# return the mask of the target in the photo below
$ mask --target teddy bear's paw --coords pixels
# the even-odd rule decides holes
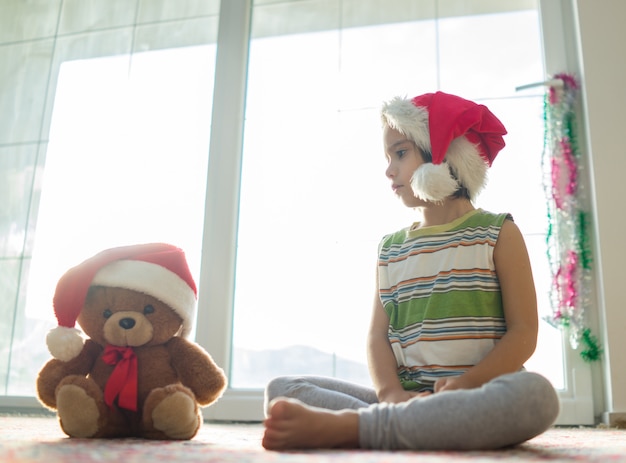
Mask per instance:
[[[78,437],[83,438],[92,437],[98,432],[99,428],[98,422],[100,414],[96,401],[81,387],[72,384],[68,384],[60,387],[57,392],[57,408],[61,426],[65,433],[71,437]]]
[[[177,390],[167,394],[153,409],[151,415],[154,428],[162,432],[168,437],[172,439],[190,439],[195,436],[200,427],[201,419],[197,405],[193,396],[186,392],[181,390]]]

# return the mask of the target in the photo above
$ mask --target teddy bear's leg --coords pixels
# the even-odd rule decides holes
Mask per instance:
[[[155,439],[163,439],[163,438],[184,440],[193,438],[201,427],[202,419],[194,394],[191,390],[178,384],[155,389],[150,393],[145,402],[143,415],[144,437]]]
[[[106,406],[103,402],[101,390],[93,381],[82,376],[72,375],[63,379],[56,388],[57,411],[62,429],[70,437],[94,437],[103,429],[106,411]]]
[[[128,423],[125,417],[116,409],[112,409],[105,404],[101,389],[92,379],[78,375],[70,375],[63,379],[56,388],[57,412],[61,427],[66,434],[71,437],[87,438],[118,437],[132,435],[128,428]]]

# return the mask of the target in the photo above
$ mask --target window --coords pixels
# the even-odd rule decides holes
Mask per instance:
[[[505,152],[494,162],[493,180],[476,205],[495,211],[511,211],[529,241],[539,285],[548,280],[543,256],[545,217],[540,165],[542,145],[541,93],[519,98],[514,89],[521,79],[537,81],[543,74],[537,9],[502,11],[457,17],[452,9],[448,17],[434,18],[433,2],[424,2],[419,15],[403,18],[406,2],[387,2],[388,10],[398,10],[398,22],[370,24],[345,12],[341,20],[356,23],[348,28],[332,22],[338,12],[330,11],[326,31],[320,24],[317,30],[294,34],[294,24],[308,25],[309,11],[314,2],[293,2],[264,13],[253,24],[252,33],[266,25],[267,15],[286,15],[290,29],[252,40],[249,60],[234,319],[232,387],[261,387],[278,374],[324,374],[361,382],[368,381],[364,347],[370,314],[377,244],[382,236],[417,219],[392,196],[384,171],[378,108],[382,100],[398,94],[411,95],[433,90],[439,81],[445,90],[486,102],[502,119],[510,132]],[[553,349],[560,339],[559,332],[541,331],[552,345],[536,354],[533,364],[562,388],[560,348]],[[474,53],[495,34],[501,39],[487,54]],[[541,300],[542,310],[549,309],[545,298]]]
[[[107,2],[91,3],[89,14],[84,14],[79,3],[52,2],[35,10],[16,1],[3,7],[0,48],[3,69],[0,92],[0,195],[0,284],[2,323],[0,327],[0,405],[35,407],[35,378],[42,365],[50,358],[44,340],[49,329],[57,324],[51,306],[56,283],[64,271],[105,247],[136,242],[165,241],[178,244],[186,250],[194,276],[199,279],[205,190],[209,146],[219,0],[200,2],[179,2],[174,9],[169,2],[141,2],[138,8],[114,9]],[[20,22],[27,15],[29,28],[13,28],[8,22]]]
[[[56,323],[50,302],[58,279],[68,269],[106,248],[134,243],[161,242],[173,243],[185,250],[192,272],[197,280],[199,276],[208,151],[215,45],[208,45],[64,62],[59,73],[46,160],[45,173],[26,294],[25,315],[27,320],[46,320],[37,330],[27,329],[33,338],[41,340]],[[35,370],[30,372],[25,383],[11,383],[22,392],[35,393],[33,377],[49,356],[46,347],[38,342],[37,363],[28,362]],[[33,355],[31,346],[23,355]]]
[[[544,201],[538,165],[543,145],[542,87],[516,93],[515,86],[545,80],[539,19],[551,21],[538,1],[338,0],[183,2],[141,2],[134,18],[127,12],[103,13],[98,24],[68,10],[60,13],[58,4],[47,8],[36,35],[13,37],[0,47],[0,57],[28,77],[2,86],[16,89],[17,113],[0,98],[2,113],[17,115],[0,126],[0,187],[10,200],[1,204],[0,291],[10,302],[0,336],[0,379],[4,388],[0,403],[34,405],[34,376],[47,357],[44,334],[54,323],[49,299],[61,272],[97,250],[124,242],[162,240],[175,242],[186,249],[200,292],[197,339],[230,374],[230,389],[217,404],[206,409],[206,417],[233,420],[261,419],[262,387],[271,376],[288,373],[329,374],[357,381],[369,381],[365,365],[365,335],[370,314],[377,244],[382,235],[414,221],[414,216],[395,200],[385,179],[378,113],[380,102],[397,94],[411,95],[440,89],[486,103],[508,126],[507,147],[494,163],[490,184],[476,205],[491,210],[512,212],[530,247],[542,315],[547,315],[547,263],[544,248]],[[559,331],[542,322],[538,352],[526,366],[546,374],[561,391],[565,406],[562,424],[591,423],[589,371],[564,344]],[[115,165],[143,172],[147,161],[153,176],[175,182],[155,192],[147,181],[137,188],[131,175],[120,174]],[[115,176],[116,216],[92,215],[91,208],[114,205],[106,176]],[[134,225],[119,235],[115,226],[96,241],[87,230],[123,221]],[[546,35],[551,50],[564,46]],[[148,227],[139,212],[158,225]],[[85,171],[97,174],[85,183]]]
[[[385,2],[385,15],[381,17],[375,1],[354,10],[351,2],[308,1],[267,4],[255,3],[253,9],[247,85],[238,229],[232,341],[230,356],[230,394],[209,415],[220,416],[220,406],[236,414],[229,406],[230,397],[249,408],[268,379],[279,374],[324,374],[362,382],[369,382],[365,357],[365,335],[369,322],[377,243],[382,236],[415,220],[387,189],[377,109],[381,101],[397,94],[412,95],[440,88],[486,103],[504,122],[509,131],[506,149],[493,164],[491,181],[476,205],[493,211],[510,211],[525,235],[533,265],[542,317],[550,313],[548,294],[549,273],[545,248],[545,202],[541,174],[543,88],[516,93],[518,85],[544,80],[538,6],[536,2],[507,2],[506,7],[464,2]],[[562,392],[573,388],[565,368],[562,333],[542,320],[539,347],[526,368],[545,374]]]

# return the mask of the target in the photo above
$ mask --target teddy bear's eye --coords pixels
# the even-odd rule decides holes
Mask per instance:
[[[146,305],[144,308],[143,313],[147,315],[147,314],[151,314],[155,312],[155,308],[151,305]]]
[[[106,309],[105,311],[104,309],[103,316],[106,320],[107,319],[111,317],[113,313],[112,312],[110,309]]]

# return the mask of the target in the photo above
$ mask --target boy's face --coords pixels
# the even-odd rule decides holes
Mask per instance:
[[[420,152],[416,145],[404,135],[398,131],[385,125],[383,132],[383,138],[385,154],[388,164],[385,174],[391,181],[391,186],[393,191],[403,202],[408,207],[417,207],[422,206],[427,202],[415,196],[411,187],[411,179],[416,169],[422,165],[424,161]]]

